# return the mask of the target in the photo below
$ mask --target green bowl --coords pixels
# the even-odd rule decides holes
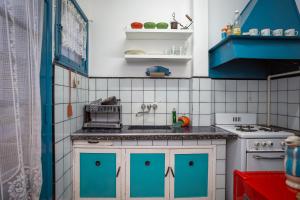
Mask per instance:
[[[169,24],[164,22],[160,22],[156,24],[157,29],[167,29],[169,25]]]
[[[148,22],[144,23],[144,28],[147,29],[155,29],[156,28],[156,24],[153,22]]]

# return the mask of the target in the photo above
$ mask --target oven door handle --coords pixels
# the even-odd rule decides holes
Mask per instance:
[[[283,159],[286,157],[283,155],[271,157],[263,156],[256,155],[253,155],[253,158],[260,160],[261,159],[274,160]]]

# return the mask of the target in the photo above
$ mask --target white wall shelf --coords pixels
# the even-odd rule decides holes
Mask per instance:
[[[125,55],[125,59],[128,61],[141,61],[139,62],[146,61],[174,61],[187,62],[191,60],[192,58],[192,56],[188,55],[183,55],[185,56],[179,55]]]
[[[126,32],[126,36],[127,40],[186,40],[193,34],[193,30],[181,30],[163,29],[127,29]]]

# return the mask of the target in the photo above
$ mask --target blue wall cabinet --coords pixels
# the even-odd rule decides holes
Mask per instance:
[[[214,166],[214,153],[213,149],[205,148],[203,149],[197,149],[171,150],[170,155],[170,165],[173,170],[171,175],[170,186],[170,199],[189,199],[193,200],[208,199],[214,199],[214,186],[213,188],[215,177]]]
[[[165,176],[168,169],[169,163],[169,153],[167,150],[155,149],[126,149],[126,199],[133,199],[137,200],[142,199],[169,200],[169,177]]]
[[[75,185],[74,189],[75,193],[75,199],[98,199],[113,200],[117,200],[121,199],[121,168],[122,170],[121,161],[121,150],[113,149],[98,149],[94,150],[88,149],[80,149],[75,151]]]

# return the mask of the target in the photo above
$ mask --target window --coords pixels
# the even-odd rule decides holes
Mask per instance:
[[[88,52],[88,20],[75,0],[57,0],[56,30],[56,37],[55,58],[57,62],[65,66],[73,69],[84,74],[88,74],[88,70],[87,66],[88,62],[87,56]]]

